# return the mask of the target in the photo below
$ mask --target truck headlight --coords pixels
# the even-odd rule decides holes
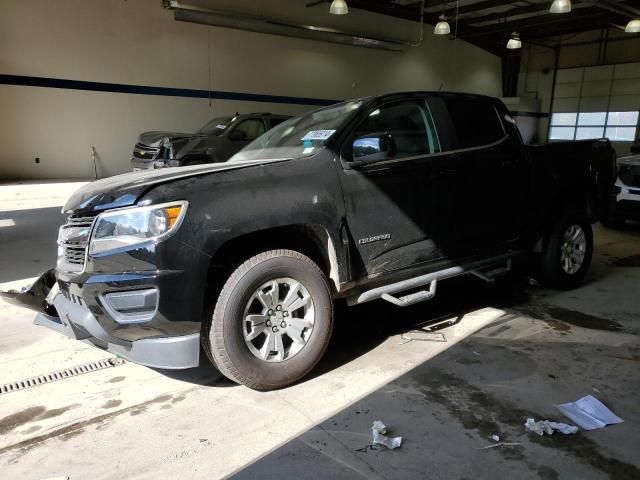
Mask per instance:
[[[151,241],[159,241],[168,237],[178,229],[186,213],[188,202],[184,201],[179,201],[163,204],[129,208],[105,212],[98,216],[92,231],[89,252],[95,254],[107,252],[126,247],[130,247]]]

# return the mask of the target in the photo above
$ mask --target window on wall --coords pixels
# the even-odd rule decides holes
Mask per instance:
[[[594,139],[606,137],[615,142],[631,142],[635,140],[640,112],[591,112],[569,113],[552,113],[551,124],[549,140],[575,140]]]

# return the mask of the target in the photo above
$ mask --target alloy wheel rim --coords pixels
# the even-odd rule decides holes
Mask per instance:
[[[577,225],[572,225],[564,232],[563,241],[561,245],[561,253],[560,258],[562,269],[568,274],[572,275],[578,272],[583,265],[586,253],[587,246],[587,242],[585,233],[581,226]]]
[[[243,314],[242,331],[245,342],[249,350],[253,355],[261,360],[269,362],[282,362],[295,356],[307,345],[313,331],[315,316],[313,300],[305,286],[296,280],[286,277],[282,277],[266,282],[253,292],[247,303]]]

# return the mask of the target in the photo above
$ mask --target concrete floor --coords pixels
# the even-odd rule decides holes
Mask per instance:
[[[640,478],[639,340],[640,225],[633,224],[618,232],[595,226],[596,254],[586,285],[572,292],[556,292],[517,283],[489,289],[476,279],[464,278],[443,282],[436,300],[403,310],[381,303],[337,311],[337,329],[325,358],[307,380],[283,391],[259,393],[229,383],[208,365],[184,372],[161,372],[129,363],[0,396],[0,467],[3,478],[40,479],[58,477],[74,479],[149,478],[216,478],[234,475],[239,478],[416,478],[623,479]],[[0,185],[0,289],[24,284],[55,261],[55,241],[61,202],[80,184]],[[112,355],[30,324],[33,314],[0,302],[0,385],[101,359]],[[593,394],[624,419],[625,423],[571,436],[538,437],[524,430],[526,417],[566,421],[553,405]],[[399,450],[372,449],[370,425],[380,419],[404,442]],[[486,449],[492,433],[517,446]]]

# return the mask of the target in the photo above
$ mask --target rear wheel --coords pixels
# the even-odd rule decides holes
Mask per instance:
[[[566,289],[575,288],[581,284],[589,268],[593,252],[593,237],[591,225],[583,216],[573,212],[569,212],[558,219],[548,234],[545,247],[539,260],[540,279],[547,285],[555,288]]]
[[[327,279],[315,263],[300,253],[288,250],[271,250],[252,257],[237,268],[231,275],[220,293],[212,316],[205,326],[203,333],[203,342],[207,355],[222,373],[232,380],[258,390],[269,390],[290,385],[310,372],[323,355],[329,342],[333,326],[333,306]]]

